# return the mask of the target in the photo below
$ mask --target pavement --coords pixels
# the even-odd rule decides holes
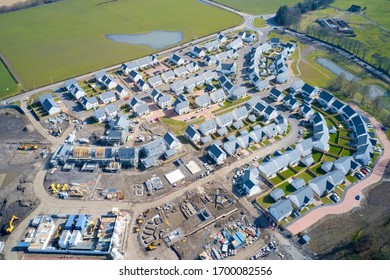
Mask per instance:
[[[382,125],[373,117],[366,114],[366,115],[371,121],[377,135],[384,149],[382,155],[377,162],[369,176],[365,177],[364,180],[352,185],[345,190],[343,198],[338,203],[314,208],[306,214],[287,226],[286,228],[293,236],[307,229],[319,221],[326,216],[331,215],[343,214],[349,212],[354,208],[360,206],[362,199],[356,200],[355,198],[358,194],[361,195],[363,190],[368,187],[379,182],[383,176],[387,165],[390,159],[390,143],[381,127]],[[356,105],[350,104],[354,109],[363,113]]]

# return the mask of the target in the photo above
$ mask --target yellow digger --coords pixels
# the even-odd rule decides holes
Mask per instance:
[[[6,233],[12,233],[12,232],[14,228],[13,222],[15,222],[13,221],[20,219],[17,216],[13,215],[11,219],[7,228],[6,229]]]
[[[156,249],[156,247],[161,245],[161,244],[160,240],[157,240],[155,241],[150,244],[149,245],[147,248],[148,251],[151,251]]]

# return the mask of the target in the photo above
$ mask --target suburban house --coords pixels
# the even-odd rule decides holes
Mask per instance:
[[[232,125],[234,120],[232,114],[229,112],[215,118],[215,121],[220,128],[230,126]]]
[[[114,89],[117,85],[117,84],[112,77],[107,74],[106,71],[103,70],[98,72],[95,75],[95,79],[102,84],[106,86],[106,88],[110,90],[110,89]]]
[[[291,84],[290,89],[290,93],[294,94],[300,92],[302,88],[305,84],[302,80],[297,80]]]
[[[171,89],[176,95],[180,94],[184,92],[185,86],[184,82],[181,80],[179,80],[177,81],[173,83],[172,82]]]
[[[130,71],[134,70],[138,70],[139,68],[138,64],[135,62],[130,62],[122,64],[121,69],[124,75],[129,75]]]
[[[194,100],[196,105],[201,108],[206,108],[211,105],[211,100],[208,94],[203,94],[205,95],[201,95],[195,98],[195,100]]]
[[[169,70],[167,71],[162,73],[161,76],[162,80],[167,84],[175,80],[175,74],[173,70]]]
[[[325,91],[321,91],[317,99],[319,102],[324,108],[329,107],[329,106],[335,99],[335,97],[331,94]]]
[[[275,119],[278,115],[277,110],[273,107],[272,106],[268,105],[264,111],[263,115],[266,123],[268,123]]]
[[[218,33],[216,37],[216,41],[217,40],[221,43],[226,43],[227,39],[225,35],[221,33]]]
[[[286,71],[284,71],[280,73],[276,76],[276,82],[280,84],[282,84],[286,83],[290,80],[290,76],[288,72]]]
[[[156,75],[154,76],[153,76],[148,79],[148,84],[149,82],[150,86],[154,88],[163,84],[163,83],[162,79],[160,75]]]
[[[260,192],[259,183],[259,173],[257,169],[253,167],[252,168],[246,169],[244,170],[244,174],[239,178],[238,183],[236,187],[237,188],[237,192],[239,195],[252,196]]]
[[[184,81],[184,85],[186,92],[190,93],[191,92],[193,91],[196,86],[196,79],[195,77],[191,77],[185,80]]]
[[[269,97],[273,100],[277,102],[282,101],[284,97],[284,96],[281,90],[277,88],[272,88],[269,94]]]
[[[230,99],[234,100],[238,100],[243,98],[247,96],[247,91],[245,87],[241,86],[240,87],[234,88],[231,92],[229,96]]]
[[[145,115],[150,113],[149,106],[137,98],[136,97],[132,97],[129,102],[130,107],[131,107],[136,115],[141,116]]]
[[[217,124],[215,123],[214,119],[209,119],[199,125],[199,130],[202,134],[206,136],[212,133],[216,132],[217,128]]]
[[[310,85],[306,83],[305,83],[302,87],[300,91],[301,91],[301,93],[313,98],[314,97],[318,94],[318,88],[313,87]]]
[[[140,79],[142,79],[142,75],[137,72],[138,71],[132,70],[129,73],[129,77],[132,82],[136,82]]]
[[[210,93],[210,98],[213,103],[218,103],[222,102],[226,100],[226,96],[224,91],[223,89],[219,89],[215,91]]]
[[[330,104],[330,108],[333,113],[338,113],[342,110],[341,109],[346,105],[337,99],[333,99],[335,100]]]
[[[158,102],[158,98],[162,96],[163,96],[163,94],[160,90],[154,89],[153,89],[149,91],[149,97],[156,103]]]
[[[237,50],[241,48],[243,46],[243,42],[241,38],[238,38],[236,39],[227,45],[226,47],[228,50],[233,49]]]
[[[270,195],[272,199],[273,198],[275,202],[276,202],[286,196],[285,195],[285,194],[283,190],[279,188],[276,188],[272,190],[269,195]]]
[[[86,94],[82,88],[79,85],[75,79],[71,79],[64,82],[65,86],[65,87],[68,91],[75,99],[79,99],[86,95]]]
[[[343,183],[345,179],[343,171],[339,170],[335,170],[324,175],[316,177],[311,180],[308,185],[318,197],[321,197],[329,193],[334,190],[335,187]]]
[[[235,75],[237,70],[237,64],[234,62],[230,63],[218,63],[216,69],[216,71],[228,76]]]
[[[104,107],[104,109],[106,113],[107,116],[113,118],[117,116],[118,112],[117,107],[113,104],[108,104],[108,105]]]
[[[244,106],[242,106],[235,109],[231,112],[231,116],[232,115],[234,120],[242,120],[246,119],[248,115],[248,111],[246,107]]]
[[[182,101],[174,105],[174,112],[175,110],[176,114],[181,115],[188,113],[189,113],[190,110],[189,103],[188,101]]]
[[[226,153],[218,146],[214,144],[213,144],[209,146],[208,155],[212,158],[215,163],[219,165],[224,163],[226,159]]]
[[[115,90],[119,99],[122,99],[128,96],[129,94],[129,92],[122,87],[122,86],[118,84],[115,88]]]
[[[197,62],[193,61],[192,61],[185,66],[188,71],[188,72],[192,73],[197,71],[199,70],[199,66]]]
[[[312,190],[309,186],[304,186],[306,187],[302,187],[290,194],[288,198],[292,203],[292,204],[296,210],[301,210],[314,202],[314,194]]]
[[[163,95],[158,98],[157,103],[159,107],[163,109],[164,108],[170,107],[172,104],[172,96],[169,94],[165,94],[167,95]]]
[[[61,110],[57,103],[55,102],[53,98],[49,97],[51,98],[46,98],[42,103],[41,102],[42,106],[49,115],[53,115],[61,112]]]
[[[217,61],[216,57],[213,55],[209,56],[207,56],[204,58],[204,62],[207,66],[211,66],[216,65]]]
[[[137,86],[139,90],[144,91],[146,91],[150,89],[149,85],[142,79],[140,79],[136,82],[136,86]]]
[[[306,184],[304,179],[302,178],[299,178],[292,180],[290,184],[292,185],[295,190],[297,190],[305,186]]]
[[[179,150],[181,148],[181,144],[180,142],[172,133],[168,132],[163,136],[163,138],[166,144],[168,149],[172,149]]]
[[[188,75],[189,73],[186,67],[185,66],[181,66],[175,69],[174,70],[175,75],[180,78],[180,77],[184,77]]]
[[[103,102],[102,103],[106,104],[117,101],[115,93],[112,91],[106,91],[108,92],[104,92],[99,95],[99,99]]]
[[[355,159],[351,156],[343,156],[345,157],[340,157],[340,158],[334,161],[332,165],[333,165],[334,169],[340,170],[345,174],[343,175],[347,175],[351,172],[356,170],[360,165],[353,160]]]
[[[172,53],[169,58],[169,62],[170,62],[175,65],[178,66],[184,65],[185,64],[185,60],[178,55],[179,54],[173,53]]]
[[[190,53],[197,58],[203,58],[205,55],[205,51],[203,50],[197,46],[193,46],[191,49]]]
[[[100,122],[104,122],[107,118],[107,116],[106,116],[104,108],[97,108],[99,109],[95,109],[93,113],[93,117],[100,123]]]
[[[269,89],[270,87],[269,80],[262,80],[260,81],[255,84],[254,83],[255,88],[259,91],[263,91]]]
[[[270,38],[270,40],[269,40],[272,47],[272,48],[276,48],[280,47],[280,38]]]
[[[99,107],[99,103],[97,98],[94,96],[88,98],[85,96],[81,98],[81,103],[84,109],[87,110],[94,109]]]
[[[220,47],[220,42],[217,40],[213,40],[215,41],[208,42],[203,46],[206,51],[209,52],[216,50]]]
[[[305,103],[303,103],[302,106],[299,107],[299,114],[304,118],[308,119],[314,114],[314,110],[308,105]]]
[[[341,112],[341,116],[344,120],[348,121],[352,119],[352,118],[358,114],[356,112],[351,106],[347,105],[342,108],[340,114]]]
[[[196,143],[200,141],[201,136],[199,132],[195,129],[193,125],[189,125],[186,129],[184,135],[187,139],[194,143]]]
[[[258,116],[263,116],[265,111],[267,107],[267,103],[266,105],[263,101],[259,102],[254,106],[253,110],[255,115]]]
[[[286,199],[282,199],[273,204],[271,207],[269,207],[268,211],[271,216],[276,222],[280,222],[281,221],[287,217],[290,216],[293,210],[290,200]]]

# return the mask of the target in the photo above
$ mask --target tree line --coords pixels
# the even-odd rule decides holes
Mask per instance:
[[[357,79],[351,81],[347,80],[344,73],[341,73],[338,77],[330,82],[328,86],[329,90],[341,96],[345,99],[353,101],[363,107],[372,115],[373,115],[389,128],[390,126],[390,113],[387,112],[385,105],[384,96],[389,96],[390,92],[388,88],[384,95],[378,94],[374,96],[370,96],[370,86],[362,86]],[[359,99],[356,98],[356,94],[359,92],[361,93]]]
[[[299,2],[295,5],[291,7],[284,5],[279,8],[276,14],[275,19],[276,24],[284,26],[290,26],[298,23],[301,19],[302,15],[310,11],[316,10],[320,8],[328,5],[334,2],[334,0],[306,0],[303,2]]]
[[[50,3],[62,1],[63,0],[28,0],[30,1],[23,2],[19,2],[9,6],[0,6],[0,14],[10,12],[19,10],[33,7],[45,4],[50,4]]]

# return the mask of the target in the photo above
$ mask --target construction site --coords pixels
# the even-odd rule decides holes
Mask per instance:
[[[31,220],[23,238],[18,244],[16,249],[20,251],[25,255],[32,254],[45,254],[61,256],[68,255],[80,255],[103,256],[107,259],[123,259],[126,249],[126,244],[125,240],[130,218],[129,213],[121,211],[114,207],[111,212],[99,216],[95,216],[88,214],[72,214],[64,215],[44,214],[37,216]]]
[[[0,129],[2,132],[0,135],[0,190],[2,194],[0,200],[0,241],[5,241],[10,231],[10,223],[16,225],[30,212],[34,209],[39,202],[34,195],[32,188],[36,172],[41,166],[49,152],[49,142],[37,132],[26,116],[19,111],[12,109],[5,109],[0,111]],[[20,219],[12,219],[13,215]]]
[[[206,243],[210,240],[213,232],[224,227],[224,225],[230,221],[241,220],[243,217],[248,215],[242,206],[217,183],[212,186],[200,187],[193,191],[188,192],[183,196],[152,209],[149,209],[133,219],[133,234],[130,242],[138,242],[138,244],[145,253],[145,258],[156,259],[196,259]],[[256,230],[251,228],[251,233],[256,234]]]

